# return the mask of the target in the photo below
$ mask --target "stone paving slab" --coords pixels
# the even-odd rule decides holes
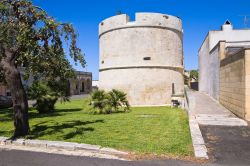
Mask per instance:
[[[208,115],[199,115],[199,114],[195,116],[199,124],[203,125],[207,125],[222,126],[248,126],[247,122],[239,118],[235,117],[228,116],[224,116],[220,115],[221,116],[213,115],[214,116]]]
[[[237,117],[232,113],[228,110],[222,106],[216,101],[207,95],[204,94],[200,92],[190,90],[186,88],[185,87],[186,95],[186,109],[189,115],[189,123],[192,140],[195,154],[196,157],[201,158],[208,158],[208,151],[206,147],[204,139],[201,132],[200,127],[199,125],[212,126],[248,126],[247,122]]]
[[[5,143],[4,142],[6,139],[6,137],[0,137],[0,145],[4,145]]]
[[[219,102],[215,100],[209,96],[201,92],[194,91],[190,90],[187,90],[187,95],[191,104],[190,105],[190,114],[192,114],[195,118],[199,124],[203,125],[224,126],[247,126],[248,124],[246,121],[239,118],[232,113],[224,107],[218,103]]]
[[[13,140],[9,140],[5,137],[0,137],[0,144],[3,148],[6,147],[18,147],[37,148],[41,148],[46,149],[51,152],[52,151],[59,151],[63,150],[68,151],[80,153],[83,151],[84,155],[88,154],[88,153],[92,155],[90,156],[99,156],[101,153],[101,156],[115,156],[128,155],[128,152],[120,151],[115,149],[102,147],[98,145],[83,144],[77,143],[66,142],[56,141],[36,140],[29,140],[21,139]]]
[[[211,117],[210,116],[204,117],[200,117],[198,114],[196,117],[197,120],[216,120],[221,121],[219,120],[226,121],[231,122],[229,121],[234,122],[236,121],[241,122],[245,122],[245,121],[238,118],[223,117],[215,117],[217,116]]]
[[[76,146],[75,144],[75,149],[78,150],[84,150],[99,151],[101,148],[101,146],[97,145],[81,144],[77,144]]]
[[[127,153],[128,152],[119,151],[114,149],[108,148],[102,148],[101,147],[100,152],[104,153],[102,152],[107,152],[113,154],[126,155]]]
[[[47,146],[47,145],[46,141],[36,140],[25,140],[25,145],[29,146],[30,147],[41,147],[46,148]]]
[[[14,142],[12,140],[8,140],[7,138],[0,143],[3,145],[10,145]]]
[[[74,143],[64,142],[64,143],[57,141],[47,141],[46,145],[47,143],[47,148],[53,148],[62,149],[71,150],[75,150],[75,146],[78,144]]]
[[[206,149],[205,143],[203,138],[198,124],[195,118],[195,117],[190,114],[189,115],[189,123],[191,136],[194,150],[195,156],[195,157],[199,158],[203,158],[208,159],[207,151],[207,147]]]
[[[218,120],[198,120],[198,123],[202,125],[206,125],[217,126],[247,126],[247,123],[243,122],[236,121],[232,121],[224,120],[225,121],[221,120],[220,121]]]
[[[38,147],[19,146],[7,145],[0,145],[0,154],[4,151],[14,151],[18,150],[22,151],[22,155],[23,154],[25,153],[23,151],[31,152],[35,152],[51,154],[70,156],[70,157],[74,156],[81,157],[97,158],[106,159],[118,160],[129,161],[125,156],[125,158],[120,155],[116,155],[99,153],[86,150],[77,150],[75,151],[62,149]],[[17,156],[17,160],[19,157],[20,156]],[[31,166],[34,166],[34,162],[33,165]]]
[[[204,145],[194,145],[194,149],[195,155],[197,158],[204,158],[208,159],[207,150],[206,146]]]
[[[20,139],[10,142],[14,145],[16,145],[20,146],[25,145],[25,139]]]

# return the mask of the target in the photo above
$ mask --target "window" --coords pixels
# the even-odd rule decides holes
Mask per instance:
[[[81,92],[84,92],[85,88],[85,85],[83,81],[82,84]]]
[[[151,60],[151,57],[145,57],[142,59],[147,60]]]

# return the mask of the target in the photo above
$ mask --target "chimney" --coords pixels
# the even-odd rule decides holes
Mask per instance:
[[[221,30],[224,31],[232,31],[233,30],[233,26],[229,20],[228,20],[222,25]]]

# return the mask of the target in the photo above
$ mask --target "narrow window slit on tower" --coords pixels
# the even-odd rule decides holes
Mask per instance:
[[[142,59],[147,60],[151,60],[151,57],[145,57]]]

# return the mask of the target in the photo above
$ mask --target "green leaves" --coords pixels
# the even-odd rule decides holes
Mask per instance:
[[[56,80],[51,80],[35,81],[32,85],[32,86],[28,88],[28,95],[29,99],[36,100],[36,107],[40,113],[44,111],[45,112],[47,112],[53,110],[52,108],[54,108],[54,105],[59,98],[63,101],[69,101],[69,95],[67,92],[68,88],[68,84],[67,80],[62,80],[58,79]],[[50,105],[49,107],[47,106]]]
[[[191,70],[190,73],[190,79],[194,78],[194,79],[198,80],[199,76],[199,74],[198,70]]]
[[[26,64],[26,73],[31,74],[35,77],[45,77],[50,79],[54,77],[58,77],[65,79],[72,75],[73,69],[66,57],[63,45],[64,41],[70,42],[69,47],[69,52],[71,57],[75,62],[79,62],[84,68],[86,63],[84,56],[77,44],[77,34],[72,25],[58,22],[47,14],[43,9],[33,5],[31,1],[25,0],[2,0],[0,3],[0,45],[5,44],[9,50],[14,50],[14,57],[16,65],[19,66],[25,63]],[[5,55],[2,48],[0,46],[0,61]]]
[[[106,95],[105,91],[101,90],[97,90],[95,91],[91,94],[92,106],[100,111],[100,113],[103,113],[106,106],[108,102],[107,99],[107,93]]]
[[[126,96],[126,93],[123,92],[115,89],[111,90],[113,91],[108,92],[108,98],[109,103],[116,113],[118,111],[119,107],[124,107],[124,110],[125,112],[129,110],[130,108],[129,103]]]
[[[92,102],[91,103],[93,107],[99,110],[99,113],[104,113],[109,114],[113,112],[119,112],[121,109],[122,108],[124,112],[126,112],[130,110],[130,106],[125,93],[121,91],[113,89],[112,91],[106,93],[105,91],[101,90],[97,90],[92,93],[91,98]]]

